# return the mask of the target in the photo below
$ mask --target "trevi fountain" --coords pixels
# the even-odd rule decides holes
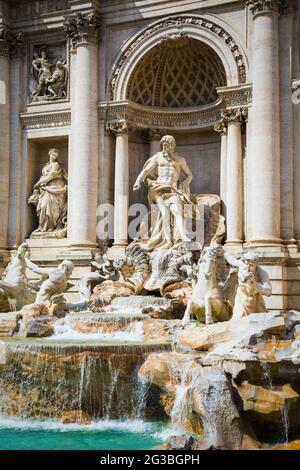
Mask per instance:
[[[0,1],[0,197],[1,217],[0,240],[0,449],[106,449],[223,450],[300,449],[300,209],[299,177],[300,73],[299,37],[295,39],[300,20],[297,2],[278,0],[162,1],[145,2],[127,0],[122,12],[118,1]]]

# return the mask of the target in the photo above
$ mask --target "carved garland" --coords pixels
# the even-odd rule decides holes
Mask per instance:
[[[211,21],[203,18],[189,17],[171,16],[147,29],[136,38],[122,55],[113,70],[112,79],[110,85],[110,91],[112,101],[114,98],[115,85],[121,69],[125,61],[131,54],[136,47],[145,39],[160,30],[168,26],[179,25],[197,25],[214,33],[222,39],[231,51],[237,64],[240,81],[245,84],[246,80],[246,68],[243,56],[238,46],[230,34],[225,31],[222,27]]]

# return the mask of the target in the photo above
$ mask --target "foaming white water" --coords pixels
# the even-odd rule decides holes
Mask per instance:
[[[188,409],[188,403],[187,396],[189,387],[185,385],[178,385],[176,389],[175,401],[172,409],[170,414],[174,431],[175,430],[182,429],[182,424],[187,422],[188,414],[189,410]]]
[[[99,420],[95,420],[88,424],[69,423],[65,424],[60,421],[56,420],[25,419],[7,416],[0,414],[0,428],[12,429],[52,431],[65,432],[73,432],[75,431],[86,432],[116,431],[120,431],[136,433],[150,432],[155,429],[155,423],[153,423],[137,419],[135,420],[113,420],[109,419]]]
[[[142,321],[134,321],[128,324],[128,325],[124,330],[120,330],[109,332],[101,332],[101,331],[93,333],[82,333],[73,328],[72,324],[67,317],[62,325],[58,321],[54,326],[54,332],[52,336],[44,339],[53,340],[53,339],[64,340],[108,340],[118,340],[126,342],[133,341],[142,341],[144,337]]]
[[[163,430],[159,432],[155,432],[153,435],[153,437],[163,441],[164,442],[166,442],[171,437],[183,435],[187,433],[187,431],[180,427],[175,427],[171,424],[163,429]]]

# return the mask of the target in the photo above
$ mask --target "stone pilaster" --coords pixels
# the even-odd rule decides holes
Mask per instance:
[[[128,215],[129,193],[129,162],[128,139],[128,135],[135,130],[127,121],[124,120],[108,124],[108,130],[114,134],[116,138],[115,153],[115,165],[114,198],[114,245],[118,247],[123,247],[127,245],[128,239]]]
[[[280,136],[279,107],[279,56],[278,33],[278,15],[281,2],[277,0],[251,0],[250,5],[254,23],[252,45],[253,56],[252,60],[253,80],[253,92],[251,150],[249,157],[251,172],[248,176],[251,180],[251,195],[249,195],[252,228],[250,241],[252,245],[273,246],[281,243],[280,230]]]
[[[98,115],[97,105],[98,101],[98,46],[101,22],[99,16],[92,11],[85,15],[79,13],[72,17],[67,18],[64,24],[64,29],[76,58],[75,76],[71,80],[71,132],[69,160],[68,227],[68,236],[71,246],[78,247],[93,246],[96,242],[96,222],[98,183]],[[71,75],[75,72],[71,70]]]
[[[220,193],[222,210],[222,214],[226,217],[226,182],[227,160],[227,123],[224,117],[221,121],[214,126],[214,130],[220,134],[221,138],[221,144],[220,167]]]
[[[10,194],[16,199],[17,189],[12,195],[12,188],[11,184],[15,182],[15,186],[21,182],[13,180],[15,167],[19,162],[19,153],[15,146],[20,142],[19,135],[19,131],[15,136],[15,127],[19,127],[19,108],[16,109],[16,101],[19,97],[15,93],[20,84],[12,66],[11,59],[15,65],[15,60],[17,60],[23,44],[23,37],[22,33],[14,33],[4,26],[0,26],[0,130],[0,155],[0,211],[1,215],[0,238],[0,250],[6,249],[8,244],[9,213],[12,208],[9,206],[10,202]],[[14,217],[16,219],[17,214],[13,213]]]
[[[295,238],[300,245],[300,185],[296,183],[300,180],[300,141],[299,137],[300,121],[300,79],[292,83],[292,91],[293,113],[293,133],[294,155],[294,182],[295,180],[294,189],[294,218]]]
[[[280,58],[280,149],[281,173],[281,237],[286,245],[290,248],[295,245],[294,234],[294,166],[293,143],[293,105],[291,97],[291,58],[290,54],[293,44],[293,18],[290,14],[285,14],[280,18],[279,27],[279,40],[280,48],[279,52]]]
[[[226,243],[229,245],[241,245],[243,238],[243,172],[242,149],[242,132],[243,114],[241,109],[234,109],[230,110],[226,110],[222,112],[222,117],[227,125],[227,147],[226,170],[226,215],[227,237]]]

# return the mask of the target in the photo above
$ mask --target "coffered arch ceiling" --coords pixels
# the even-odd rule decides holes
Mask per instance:
[[[166,39],[147,52],[138,63],[132,73],[127,87],[127,98],[133,102],[146,106],[154,106],[171,108],[209,105],[217,101],[218,97],[216,88],[226,86],[226,74],[223,64],[214,50],[206,44],[202,42],[184,35]]]

